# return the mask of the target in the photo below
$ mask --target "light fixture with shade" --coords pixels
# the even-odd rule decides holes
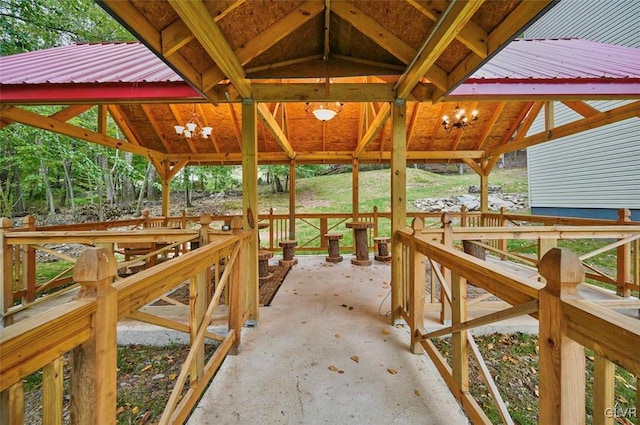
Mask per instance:
[[[203,126],[196,111],[194,105],[191,118],[183,125],[175,125],[174,128],[177,134],[186,138],[189,139],[197,137],[209,138],[212,132],[212,127],[208,126]]]
[[[478,111],[474,109],[471,113],[471,116],[467,116],[464,108],[460,108],[459,105],[454,108],[452,117],[445,115],[442,116],[442,124],[445,130],[449,133],[454,128],[462,130],[466,129],[469,126],[473,125],[477,122],[478,118]]]
[[[307,102],[305,105],[305,112],[313,114],[315,118],[321,121],[328,121],[334,118],[343,108],[343,104],[339,102]]]

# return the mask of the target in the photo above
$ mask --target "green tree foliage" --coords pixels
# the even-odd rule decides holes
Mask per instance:
[[[90,0],[39,0],[35,1],[15,0],[0,0],[0,55],[6,55],[37,50],[75,43],[121,41],[131,41],[136,39],[127,31],[94,2]]]

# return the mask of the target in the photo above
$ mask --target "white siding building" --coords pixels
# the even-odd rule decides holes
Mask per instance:
[[[632,210],[632,219],[640,222],[640,117],[623,121],[533,147],[528,149],[529,195],[532,213],[536,214],[587,217],[617,218],[617,208],[628,208]],[[586,1],[582,0],[563,0],[525,32],[525,38],[578,38],[640,49],[640,1],[632,0]],[[561,125],[576,118],[577,114],[559,102],[555,102],[555,126]],[[590,105],[602,111],[612,109],[626,102],[605,102],[587,101]],[[540,132],[544,125],[541,119],[531,127],[530,133]]]

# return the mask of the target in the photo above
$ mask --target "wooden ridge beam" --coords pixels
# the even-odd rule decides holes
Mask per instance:
[[[475,54],[482,58],[487,58],[487,42],[488,34],[480,26],[469,20],[455,37]],[[445,10],[447,6],[447,2],[442,0],[406,0],[410,4],[433,22],[437,22],[439,18]]]
[[[378,113],[370,126],[363,137],[359,142],[353,154],[354,158],[359,158],[368,145],[373,141],[385,124],[390,115],[391,111],[390,103],[385,102]]]
[[[542,132],[496,148],[489,152],[488,155],[492,156],[523,149],[542,143],[575,134],[584,131],[589,130],[626,119],[640,116],[640,101],[638,101],[607,111],[603,112],[554,128],[548,132]]]
[[[410,63],[416,55],[417,51],[378,23],[356,7],[346,2],[336,1],[331,4],[331,10],[344,20],[368,37],[381,47],[406,64]],[[445,71],[437,66],[433,66],[425,76],[435,84],[439,88],[444,89],[446,86],[446,80],[447,76]]]
[[[175,0],[169,0],[169,3],[189,28],[205,50],[221,70],[224,75],[228,78],[243,98],[250,98],[251,94],[251,85],[250,81],[246,79],[244,71],[237,57],[231,49],[224,36],[208,11],[204,3],[200,1],[186,2]]]
[[[15,107],[11,106],[3,110],[3,119],[7,119],[37,128],[98,144],[104,146],[129,152],[146,157],[165,158],[165,154],[130,143],[124,140],[118,139],[57,120]]]
[[[477,69],[489,58],[491,57],[501,49],[530,21],[537,16],[545,11],[556,0],[541,0],[537,1],[523,1],[503,20],[501,24],[490,33],[487,40],[487,57],[483,58],[474,54],[467,56],[453,71],[448,74],[447,82],[447,86],[444,90],[440,87],[434,92],[432,101],[436,102],[440,101]]]
[[[482,4],[482,1],[477,1],[461,2],[459,1],[447,7],[448,13],[441,18],[437,23],[438,27],[430,35],[429,39],[410,66],[400,78],[397,88],[397,94],[398,98],[406,98],[424,75],[429,74],[429,70],[434,66],[437,60],[448,47],[458,34],[471,18]]]
[[[283,130],[278,124],[276,120],[265,103],[260,103],[258,106],[258,111],[261,119],[278,144],[287,155],[288,159],[295,159],[296,154]]]

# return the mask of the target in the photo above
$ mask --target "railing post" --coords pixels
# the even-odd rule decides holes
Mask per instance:
[[[627,286],[627,282],[631,274],[631,244],[628,243],[617,248],[617,266],[616,281],[617,279],[616,291],[617,295],[623,297],[629,297],[631,294],[630,288]],[[631,221],[631,213],[629,209],[620,209],[618,212],[618,223],[622,225]]]
[[[453,247],[453,230],[451,227],[451,220],[448,214],[444,213],[441,217],[441,220],[443,232],[443,236],[442,243],[449,247]],[[449,325],[451,322],[451,304],[446,295],[446,291],[441,287],[440,295],[442,306],[441,315],[440,319],[442,324]],[[441,285],[447,285],[448,282],[451,282],[451,271],[441,266],[442,275],[445,279],[445,282],[441,282]]]
[[[112,253],[103,248],[91,248],[83,253],[74,267],[73,278],[82,286],[77,299],[95,299],[97,306],[89,340],[73,349],[71,365],[71,401],[70,408],[72,424],[86,425],[99,424],[116,424],[117,359],[117,291],[111,286],[118,267]]]
[[[467,218],[467,207],[464,205],[462,205],[460,211],[460,227],[468,227]]]
[[[239,217],[234,217],[231,222],[232,229],[232,233],[241,237],[238,242],[241,246],[240,251],[232,267],[229,286],[229,329],[235,331],[235,339],[229,353],[235,355],[239,353],[239,349],[241,342],[241,332],[243,324],[243,317],[245,302],[245,290],[247,286],[246,278],[244,272],[246,265],[244,259],[247,245],[242,237],[242,219]]]
[[[191,349],[196,351],[191,366],[190,380],[193,387],[202,377],[204,373],[204,345],[193,347],[197,335],[200,330],[201,326],[206,326],[204,320],[206,309],[211,297],[210,285],[211,283],[210,272],[210,268],[205,268],[192,277],[189,282],[189,293],[190,317],[189,328]],[[199,222],[200,223],[199,236],[199,247],[205,247],[209,242],[209,226],[212,221],[211,216],[205,213],[201,215]]]
[[[150,214],[149,210],[145,210],[142,212],[143,224],[143,228],[147,228],[150,227]]]
[[[579,299],[577,287],[584,279],[584,271],[581,261],[573,252],[564,248],[553,248],[542,258],[539,269],[547,284],[539,293],[539,364],[540,368],[539,377],[540,386],[539,423],[547,425],[579,425],[585,423],[585,358],[584,349],[581,345],[567,337],[562,310],[562,299]]]
[[[505,227],[507,221],[505,217],[506,209],[505,207],[501,207],[500,212],[500,225],[501,227]],[[503,238],[499,240],[499,249],[502,251],[507,251],[508,246],[507,239]],[[502,254],[500,257],[503,261],[507,259],[506,255]]]
[[[273,208],[270,208],[269,213],[269,235],[270,233],[269,242],[269,249],[272,250],[274,249],[274,215]]]
[[[468,330],[453,332],[451,341],[452,349],[452,372],[454,381],[461,392],[464,393],[469,391],[469,368],[468,345]],[[452,324],[458,324],[467,321],[467,281],[456,273],[451,273],[452,317]]]
[[[320,244],[321,242],[320,248],[325,249],[327,249],[328,245],[328,240],[324,237],[328,232],[328,220],[326,216],[322,216],[321,218],[320,216]]]
[[[409,297],[410,309],[409,313],[411,334],[411,352],[415,354],[424,354],[424,349],[420,342],[418,331],[422,332],[424,328],[425,291],[426,275],[426,256],[415,249],[415,242],[416,236],[424,227],[424,220],[419,217],[415,217],[412,222],[413,233],[410,254],[410,270]]]
[[[615,364],[596,353],[594,354],[593,409],[593,420],[594,425],[614,425],[614,415],[608,412],[615,412]]]
[[[0,294],[0,304],[1,312],[0,328],[4,327],[13,323],[13,317],[5,317],[5,313],[13,306],[13,282],[14,270],[13,266],[14,256],[14,251],[13,246],[8,245],[5,234],[12,230],[12,221],[8,218],[0,218]]]
[[[31,245],[24,245],[23,272],[22,281],[23,286],[26,290],[25,299],[28,302],[35,300],[36,294],[36,251]],[[23,226],[30,231],[36,231],[35,221],[35,217],[28,215],[23,218]]]
[[[373,220],[374,226],[373,228],[374,238],[379,236],[379,222],[378,207],[374,205],[373,212]]]

